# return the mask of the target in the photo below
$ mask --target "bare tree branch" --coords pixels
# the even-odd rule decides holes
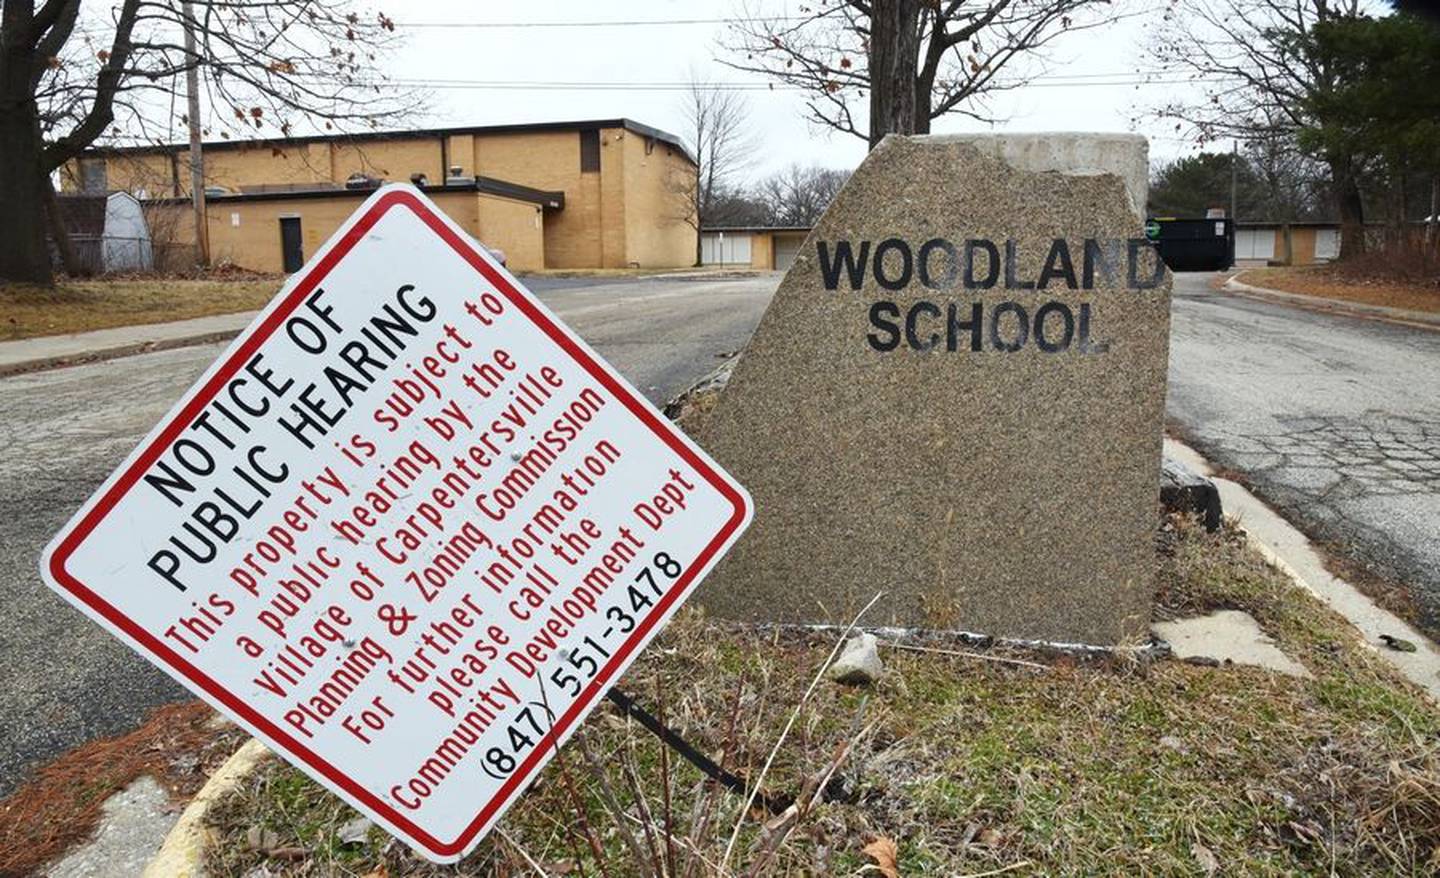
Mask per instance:
[[[77,0],[46,0],[37,12],[35,0],[4,0],[0,17],[0,145],[6,160],[0,163],[0,238],[12,244],[0,250],[0,278],[48,283],[51,277],[42,221],[49,175],[100,141],[138,135],[144,141],[172,140],[176,123],[189,121],[174,109],[184,74],[199,70],[207,105],[203,131],[224,137],[270,132],[286,137],[302,126],[318,131],[377,127],[415,116],[423,105],[424,92],[398,88],[380,72],[382,59],[397,43],[395,23],[382,12],[364,9],[361,0],[193,0],[194,18],[187,21],[182,0],[118,0],[90,7]],[[183,38],[188,24],[196,39],[196,52],[186,51]]]
[[[1318,123],[1307,111],[1314,97],[1335,90],[1338,77],[1322,58],[1303,50],[1313,28],[1324,22],[1360,14],[1361,0],[1194,0],[1168,13],[1166,27],[1157,30],[1147,52],[1159,71],[1153,76],[1183,76],[1205,85],[1201,100],[1164,102],[1150,111],[1152,116],[1175,123],[1175,130],[1202,146],[1222,138],[1232,138],[1264,151],[1274,164],[1284,150],[1298,155],[1298,133]],[[1363,156],[1331,150],[1315,157],[1329,167],[1333,202],[1342,224],[1341,251],[1342,258],[1364,250],[1363,211],[1359,182],[1367,167]]]
[[[753,136],[748,124],[749,108],[744,96],[737,92],[719,88],[692,78],[689,90],[684,94],[683,107],[687,125],[684,137],[697,166],[696,177],[678,176],[670,182],[670,188],[676,200],[679,217],[697,231],[696,265],[700,262],[699,230],[710,221],[715,204],[735,186],[735,177],[750,165],[753,148]]]
[[[927,133],[933,120],[951,112],[990,120],[983,106],[986,97],[1027,84],[1039,69],[1021,62],[1040,56],[1058,37],[1105,24],[1130,14],[1108,0],[874,0],[860,3],[843,0],[817,0],[797,14],[778,17],[747,6],[725,41],[732,57],[721,61],[736,70],[765,75],[804,92],[808,117],[813,123],[869,140],[872,147],[887,133]],[[856,123],[854,103],[868,101],[868,118],[864,126]]]

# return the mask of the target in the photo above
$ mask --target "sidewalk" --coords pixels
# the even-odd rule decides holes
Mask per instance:
[[[1243,283],[1232,277],[1223,284],[1224,290],[1233,294],[1324,312],[1409,325],[1421,328],[1440,330],[1440,314],[1368,304],[1330,298],[1286,292]]]
[[[236,336],[252,321],[258,312],[250,312],[212,316],[172,322],[122,327],[79,333],[0,342],[0,376],[120,357],[145,352],[227,340]]]

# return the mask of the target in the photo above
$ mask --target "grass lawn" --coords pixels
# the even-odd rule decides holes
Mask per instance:
[[[0,342],[132,325],[156,323],[259,309],[279,291],[284,278],[248,276],[242,279],[191,280],[164,278],[147,278],[61,281],[54,289],[12,284],[0,284]]]
[[[1386,279],[1365,280],[1338,273],[1332,266],[1309,266],[1307,267],[1250,269],[1236,277],[1242,283],[1286,292],[1410,310],[1440,313],[1440,283],[1425,284]]]
[[[519,277],[580,278],[607,278],[660,276],[670,274],[679,274],[702,273],[720,276],[740,273],[747,274],[756,272],[748,266],[715,266],[711,265],[662,268],[633,268],[565,269],[542,269],[514,272]]]
[[[607,705],[601,707],[486,841],[459,867],[431,867],[373,826],[362,838],[343,841],[339,832],[356,814],[296,770],[272,759],[213,811],[209,874],[380,875],[645,875],[642,861],[675,861],[665,874],[720,875],[1316,875],[1432,874],[1440,864],[1439,716],[1429,700],[1395,673],[1343,620],[1259,559],[1233,530],[1210,536],[1189,521],[1173,519],[1157,535],[1157,615],[1163,618],[1227,608],[1242,609],[1315,676],[1306,680],[1239,666],[1210,667],[1128,653],[1088,660],[991,648],[983,656],[1038,662],[1041,667],[935,652],[881,647],[888,671],[873,689],[846,688],[824,681],[798,709],[807,686],[830,652],[834,635],[776,633],[725,625],[687,608],[639,659],[621,685],[707,753],[754,779],[793,713],[799,711],[764,786],[815,804],[779,817],[742,813],[741,798],[719,790]],[[813,795],[833,770],[832,798]],[[727,862],[725,850],[736,825],[740,831]],[[932,650],[956,645],[914,640]]]

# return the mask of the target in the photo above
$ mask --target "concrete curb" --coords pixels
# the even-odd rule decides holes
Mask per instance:
[[[231,756],[208,780],[182,813],[155,856],[145,868],[141,878],[201,878],[204,874],[203,864],[205,851],[212,839],[212,833],[204,824],[205,815],[217,799],[237,786],[269,754],[269,750],[257,739],[252,738]]]
[[[170,349],[231,340],[256,320],[259,311],[243,311],[158,323],[129,325],[72,333],[0,342],[0,376],[11,375],[75,365]]]
[[[143,341],[99,348],[71,354],[39,357],[0,363],[0,377],[73,366],[148,353],[231,340],[239,334],[240,330],[225,330],[178,337]]]
[[[1326,313],[1334,313],[1366,319],[1378,320],[1432,330],[1440,330],[1440,314],[1381,306],[1286,292],[1246,284],[1232,277],[1226,281],[1223,288],[1228,292],[1252,298],[1305,308]]]
[[[1198,452],[1181,442],[1167,437],[1165,441],[1165,453],[1180,460],[1192,469],[1212,478],[1221,494],[1226,515],[1236,519],[1251,545],[1273,566],[1348,620],[1355,627],[1358,638],[1405,677],[1440,703],[1440,650],[1430,639],[1403,620],[1379,606],[1351,584],[1329,572],[1322,558],[1305,536],[1242,485],[1214,474],[1213,466]],[[1418,648],[1412,653],[1377,647],[1385,634],[1410,640]]]

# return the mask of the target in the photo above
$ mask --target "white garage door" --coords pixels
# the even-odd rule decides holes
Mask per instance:
[[[751,234],[742,232],[736,233],[727,233],[709,232],[702,236],[702,264],[709,265],[736,264],[749,264],[751,260]]]
[[[774,261],[776,270],[786,271],[790,268],[804,240],[804,235],[775,235],[774,240]]]
[[[1245,259],[1261,259],[1268,260],[1274,258],[1275,231],[1271,229],[1240,229],[1236,231],[1235,246],[1235,256],[1236,260]]]
[[[1320,260],[1332,260],[1338,257],[1339,235],[1339,230],[1332,228],[1321,228],[1316,231],[1315,252],[1315,259]]]

